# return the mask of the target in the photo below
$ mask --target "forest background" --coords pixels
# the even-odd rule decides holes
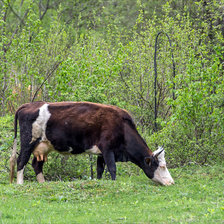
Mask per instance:
[[[206,164],[220,163],[224,158],[224,84],[223,75],[224,57],[224,0],[205,0],[201,1],[189,0],[171,0],[167,1],[139,0],[106,1],[100,0],[10,0],[0,0],[0,159],[0,169],[1,175],[8,175],[8,164],[13,138],[13,114],[20,105],[34,100],[55,101],[88,101],[116,105],[129,111],[132,115],[141,134],[153,151],[159,145],[163,145],[166,150],[167,162],[170,167],[182,166],[189,163]],[[52,154],[46,167],[47,171],[47,179],[78,178],[84,178],[89,176],[89,156],[73,157],[62,157],[57,154]],[[161,31],[167,33],[172,41],[172,50],[165,34],[161,34],[158,41],[157,58],[157,121],[157,130],[155,130],[154,111],[155,102],[154,95],[154,63],[155,41],[157,34]],[[140,172],[135,168],[128,163],[120,168],[118,172]],[[175,60],[175,77],[173,77],[173,66],[171,56],[171,49]],[[33,172],[29,166],[26,172],[28,178],[33,178]],[[95,156],[90,162],[95,163]]]

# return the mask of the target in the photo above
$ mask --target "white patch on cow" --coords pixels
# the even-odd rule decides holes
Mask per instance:
[[[44,183],[45,181],[44,177],[42,172],[40,173],[36,176],[38,183]]]
[[[39,115],[36,120],[32,125],[32,138],[31,143],[36,140],[36,139],[41,138],[41,141],[45,141],[47,140],[46,135],[46,126],[49,119],[51,115],[48,109],[48,104],[44,104],[44,105],[40,107],[39,111]]]
[[[169,185],[174,184],[174,181],[169,172],[166,166],[165,156],[165,152],[162,147],[159,147],[158,150],[157,150],[153,152],[153,156],[155,156],[160,152],[161,152],[157,157],[159,162],[159,166],[158,167],[154,173],[154,178],[153,176],[152,180],[159,183],[163,185]]]
[[[70,146],[68,151],[70,154],[73,150],[72,146],[71,148]]]
[[[66,151],[56,151],[59,153],[65,156],[70,155],[72,154],[73,150],[73,148],[72,147],[68,147],[70,148]]]
[[[153,152],[153,156],[154,156],[159,153],[160,153],[157,158],[158,158],[159,162],[159,165],[162,166],[166,166],[165,156],[165,152],[163,148],[160,146],[157,150]]]
[[[84,152],[91,154],[96,154],[97,155],[102,154],[102,153],[99,148],[95,145],[90,149],[89,149]]]
[[[24,171],[24,168],[22,169],[21,170],[17,172],[17,184],[23,184],[23,180],[24,174],[23,176]]]

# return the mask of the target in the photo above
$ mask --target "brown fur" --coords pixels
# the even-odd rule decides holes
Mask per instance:
[[[37,102],[22,105],[17,111],[15,115],[15,140],[17,136],[17,119],[19,120],[20,130],[21,150],[17,162],[17,171],[23,170],[29,159],[31,154],[34,154],[32,165],[37,176],[44,180],[41,175],[44,162],[47,160],[47,156],[53,149],[63,154],[65,153],[78,154],[86,152],[94,146],[98,148],[100,153],[97,163],[97,177],[101,179],[105,164],[106,164],[113,180],[116,178],[116,167],[115,162],[120,161],[131,161],[143,169],[147,176],[152,178],[154,170],[159,165],[155,163],[153,169],[149,169],[148,165],[145,162],[145,158],[152,156],[152,152],[148,148],[145,142],[138,133],[135,125],[130,115],[127,111],[114,106],[100,104],[87,102],[59,102],[55,103]],[[10,160],[10,181],[12,182],[14,173],[15,161],[14,153]],[[40,114],[40,109],[44,104],[48,104],[43,109]],[[37,129],[33,129],[34,125],[38,121]],[[19,182],[23,182],[22,175]],[[38,134],[34,134],[36,130]],[[13,152],[17,151],[14,148]],[[43,115],[43,120],[41,119]]]

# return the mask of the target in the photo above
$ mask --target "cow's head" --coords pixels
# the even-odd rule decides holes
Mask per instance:
[[[152,156],[145,159],[145,161],[150,168],[151,172],[151,176],[150,178],[154,181],[166,186],[169,185],[174,184],[174,181],[169,172],[166,166],[165,156],[165,152],[163,148],[161,147],[160,147],[155,151],[154,151]]]

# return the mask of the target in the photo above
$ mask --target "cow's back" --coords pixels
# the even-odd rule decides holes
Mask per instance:
[[[53,143],[58,150],[62,145],[67,147],[71,147],[76,149],[75,153],[80,153],[94,145],[98,145],[100,147],[103,141],[107,141],[110,139],[111,144],[121,144],[124,140],[123,119],[122,115],[123,111],[117,107],[105,105],[86,102],[64,102],[62,103],[50,103],[48,107],[49,111],[51,115],[47,125],[46,134],[47,138]]]
[[[115,106],[86,102],[57,102],[53,103],[41,102],[32,102],[34,103],[23,104],[17,111],[19,116],[20,126],[24,132],[32,134],[30,142],[41,141],[49,141],[58,152],[69,152],[77,154],[81,153],[95,145],[102,147],[104,143],[109,145],[112,148],[119,148],[120,146],[125,144],[125,140],[124,123],[128,124],[131,128],[136,130],[134,123],[128,112]]]
[[[25,120],[29,121],[30,119],[30,121],[35,120],[38,116],[39,112],[39,108],[45,104],[46,103],[42,101],[38,101],[36,102],[28,103],[24,104],[17,109],[16,114],[18,117],[20,121]]]

